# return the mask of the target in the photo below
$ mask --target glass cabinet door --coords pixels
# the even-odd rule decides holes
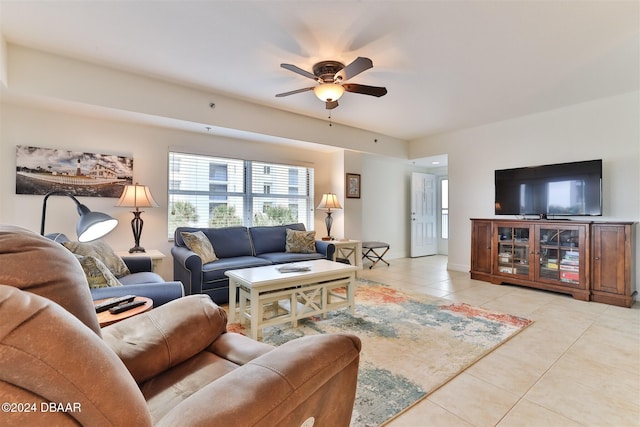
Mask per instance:
[[[529,266],[529,256],[530,252],[529,245],[529,227],[518,227],[502,226],[497,229],[498,237],[498,272],[502,274],[510,274],[528,276],[530,271]]]
[[[569,229],[547,228],[541,227],[539,231],[539,260],[540,264],[539,277],[571,284],[579,284],[580,280],[580,249],[579,245],[580,241],[580,232],[576,229]]]

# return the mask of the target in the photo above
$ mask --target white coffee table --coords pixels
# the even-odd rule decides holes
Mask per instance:
[[[315,260],[288,265],[302,265],[310,267],[310,271],[290,272],[280,272],[277,265],[233,270],[229,270],[224,274],[229,277],[229,322],[235,322],[237,310],[240,322],[250,321],[252,338],[257,340],[264,327],[290,322],[295,326],[300,319],[316,315],[326,316],[327,312],[348,306],[353,314],[354,310],[355,273],[360,267],[326,260]],[[267,304],[270,308],[271,317],[265,318]],[[239,291],[239,306],[236,306],[236,295]]]

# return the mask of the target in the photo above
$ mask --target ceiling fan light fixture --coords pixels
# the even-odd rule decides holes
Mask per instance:
[[[321,83],[313,89],[314,93],[319,100],[326,102],[337,101],[343,94],[345,90],[341,85],[334,83]]]

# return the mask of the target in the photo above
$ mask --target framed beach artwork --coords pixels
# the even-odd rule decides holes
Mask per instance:
[[[346,173],[346,198],[360,198],[361,176],[358,174]]]
[[[124,185],[133,183],[133,157],[71,151],[18,145],[16,149],[16,194],[44,195],[51,191],[67,191],[77,196],[106,197],[119,198],[122,192]]]

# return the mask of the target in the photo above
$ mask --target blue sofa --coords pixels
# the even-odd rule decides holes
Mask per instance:
[[[117,279],[124,286],[95,288],[90,289],[93,301],[107,298],[118,297],[131,294],[131,295],[142,296],[152,299],[155,307],[160,306],[170,301],[180,298],[184,296],[184,289],[182,285],[179,281],[173,281],[167,282],[159,274],[152,272],[152,261],[150,257],[135,257],[121,257],[131,273]],[[46,237],[59,243],[70,241],[64,234],[58,233],[46,234]]]
[[[174,245],[171,250],[174,264],[174,279],[183,283],[186,295],[207,293],[216,304],[228,304],[228,279],[224,273],[228,270],[321,259],[332,259],[336,247],[329,241],[316,240],[316,252],[307,254],[285,252],[286,229],[305,231],[304,223],[276,226],[209,228],[179,227],[174,232]],[[203,265],[201,258],[187,247],[182,237],[181,232],[195,232],[202,231],[211,243],[218,259]]]

